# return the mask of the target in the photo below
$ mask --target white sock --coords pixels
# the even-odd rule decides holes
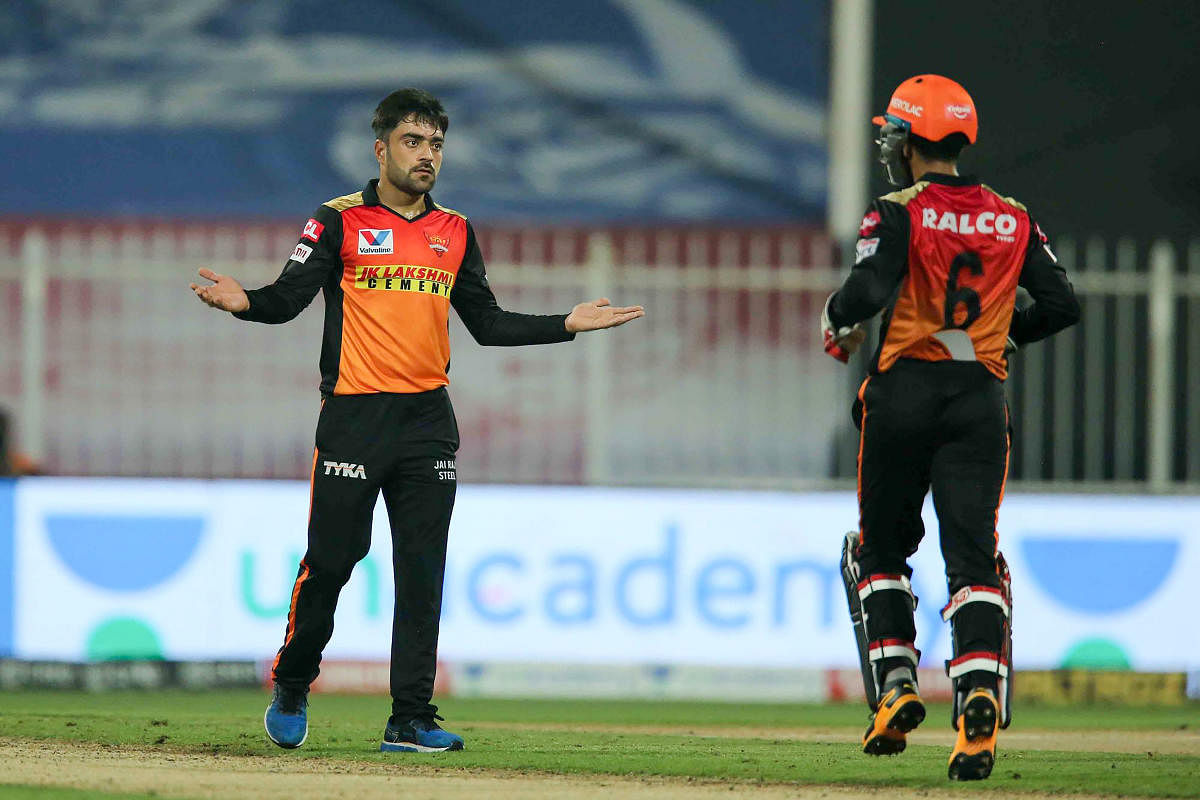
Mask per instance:
[[[884,677],[884,686],[891,686],[903,681],[907,681],[915,683],[915,675],[910,667],[905,666],[903,667],[895,667],[887,671]]]

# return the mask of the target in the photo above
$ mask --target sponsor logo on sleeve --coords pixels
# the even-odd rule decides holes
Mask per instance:
[[[1053,263],[1057,264],[1058,260],[1056,256],[1053,252],[1048,243],[1048,237],[1043,231],[1038,223],[1034,222],[1035,229],[1044,250]]]
[[[359,229],[358,234],[358,255],[364,255],[393,254],[394,240],[392,229]]]
[[[865,215],[860,225],[859,234],[860,237],[869,236],[881,222],[881,214],[877,211],[872,211]]]
[[[302,238],[307,238],[314,242],[318,241],[324,229],[324,225],[313,218],[307,220],[302,233]]]
[[[857,242],[856,249],[856,264],[873,255],[877,252],[879,242],[879,238],[870,238],[868,239],[861,239]]]
[[[291,260],[301,263],[305,263],[313,251],[313,248],[302,243],[298,243],[291,257]]]

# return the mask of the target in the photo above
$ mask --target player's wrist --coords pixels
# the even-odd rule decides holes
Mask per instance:
[[[235,301],[228,310],[233,314],[242,314],[249,311],[252,303],[248,292],[243,292],[240,298],[237,298],[240,302]],[[234,305],[239,306],[235,308],[231,307]]]

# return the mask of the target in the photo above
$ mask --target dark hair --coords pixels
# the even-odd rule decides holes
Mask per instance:
[[[953,133],[937,141],[932,141],[910,133],[909,140],[916,151],[925,158],[932,160],[953,161],[958,159],[961,152],[969,142],[967,136],[962,133]]]
[[[439,100],[431,94],[423,90],[414,88],[404,88],[391,93],[380,102],[375,110],[372,125],[376,138],[385,142],[393,129],[409,117],[413,117],[416,122],[433,125],[444,134],[448,128],[448,117]]]

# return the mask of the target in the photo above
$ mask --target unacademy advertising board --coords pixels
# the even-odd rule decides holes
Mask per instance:
[[[853,667],[856,659],[837,565],[841,538],[857,519],[854,495],[462,486],[451,531],[440,655],[446,661],[645,663],[788,667]],[[0,583],[0,651],[24,658],[78,659],[139,656],[172,658],[268,658],[281,642],[293,583],[306,538],[307,485],[301,483],[30,479],[8,484],[0,508]],[[1200,666],[1200,638],[1179,634],[1192,629],[1189,575],[1200,574],[1200,499],[1046,495],[1007,497],[1000,516],[1000,542],[1013,570],[1016,667],[1105,666],[1172,671]],[[382,504],[376,512],[374,545],[341,595],[328,657],[386,660],[390,641],[392,582],[388,526]],[[938,614],[947,597],[932,511],[926,508],[927,538],[915,560],[919,637],[925,665],[935,666],[949,655],[949,634]]]

